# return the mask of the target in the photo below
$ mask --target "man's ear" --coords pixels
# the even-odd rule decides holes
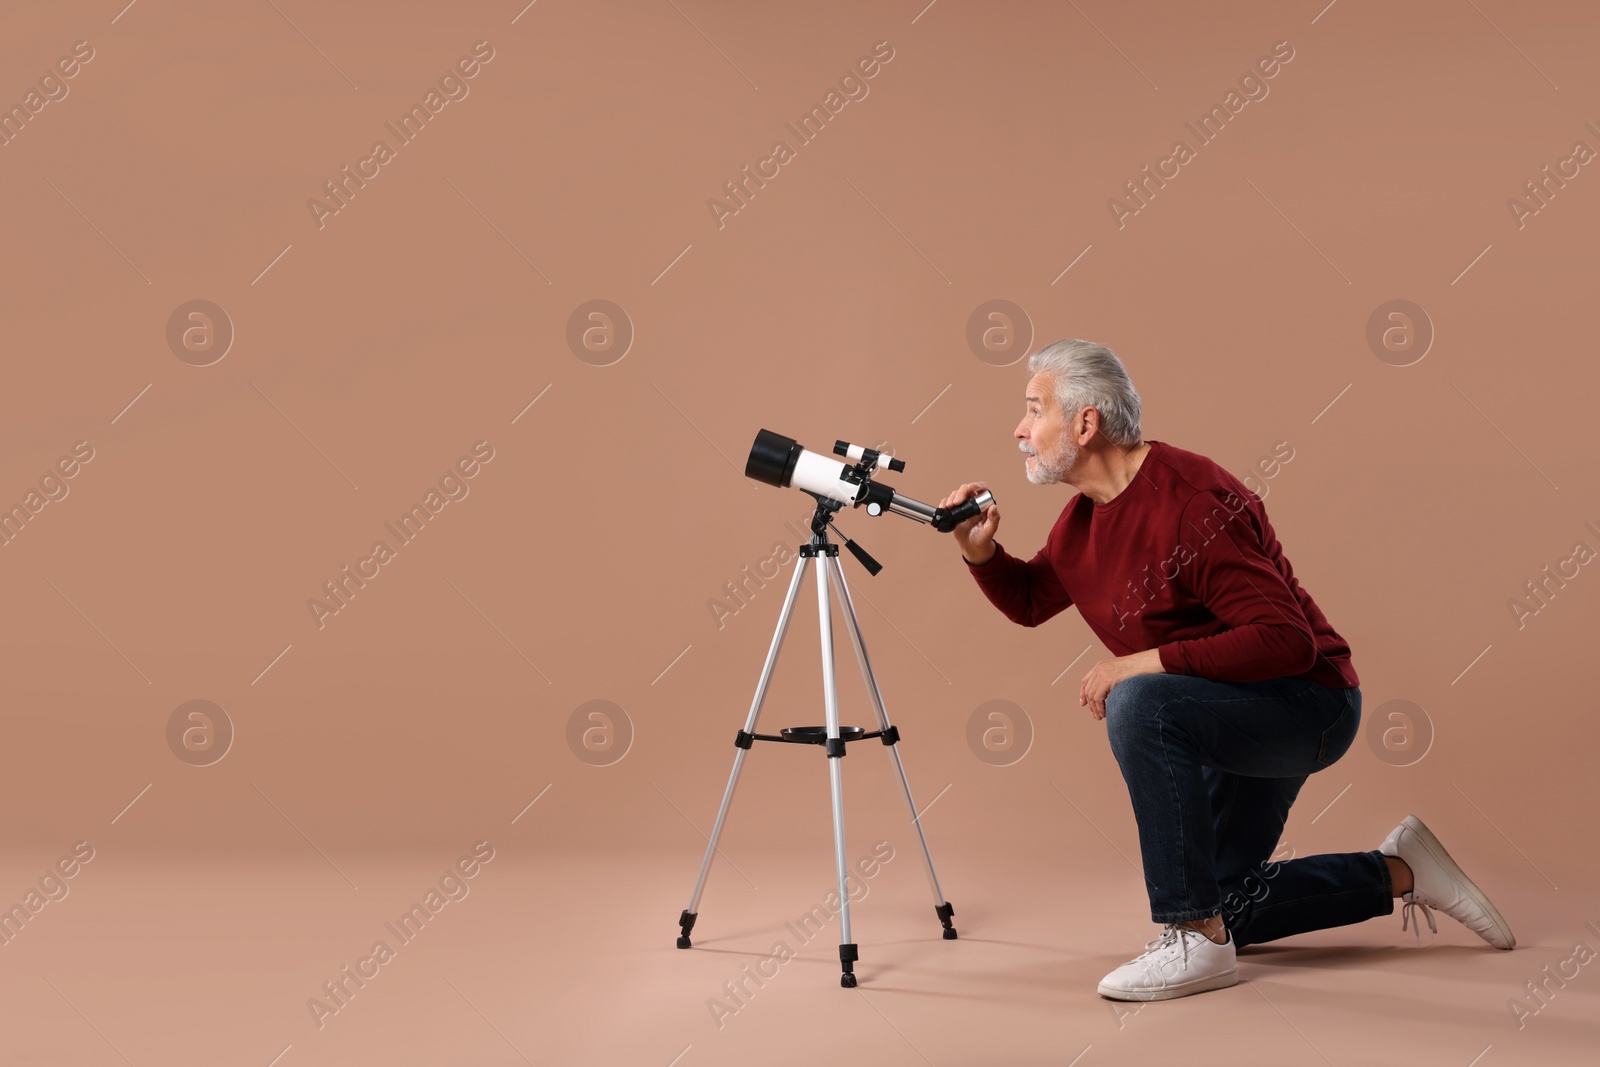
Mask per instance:
[[[1096,409],[1086,406],[1080,410],[1073,420],[1074,438],[1080,446],[1088,443],[1080,439],[1084,433],[1098,428],[1099,414]],[[1091,422],[1091,412],[1094,418]]]

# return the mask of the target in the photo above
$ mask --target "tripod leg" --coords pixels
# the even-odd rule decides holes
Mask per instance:
[[[837,584],[837,590],[846,624],[878,721],[898,775],[910,817],[920,845],[938,916],[942,924],[944,939],[956,939],[957,933],[952,923],[953,907],[944,898],[897,744],[898,732],[891,724],[872,669],[850,593],[837,558],[825,561],[832,564],[829,573]]]
[[[749,751],[776,661],[784,639],[801,584],[810,562],[809,558],[802,555],[797,560],[794,572],[743,730],[735,737],[737,749],[731,773],[720,805],[688,907],[681,914],[679,920],[681,932],[676,943],[679,949],[691,947],[690,933],[697,918],[697,909],[709,870],[739,778],[743,762]]]
[[[858,958],[857,945],[852,941],[847,882],[841,761],[845,754],[846,744],[840,737],[829,590],[831,569],[838,565],[835,547],[832,553],[822,553],[817,573],[817,587],[823,673],[827,740],[826,745],[830,777],[834,840],[841,928],[840,958],[842,971],[841,985],[847,989],[858,984],[852,967]]]

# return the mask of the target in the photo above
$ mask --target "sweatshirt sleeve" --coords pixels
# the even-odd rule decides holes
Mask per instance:
[[[966,564],[985,596],[1012,621],[1024,626],[1035,627],[1072,605],[1072,600],[1058,578],[1049,558],[1049,543],[1026,562],[1009,554],[997,539],[994,556],[982,565]]]
[[[1216,493],[1208,491],[1197,494],[1184,509],[1179,534],[1194,551],[1193,558],[1180,568],[1180,579],[1227,630],[1207,637],[1174,641],[1158,646],[1159,659],[1166,672],[1200,676],[1219,681],[1248,682],[1300,675],[1313,667],[1317,655],[1313,630],[1286,580],[1264,548],[1246,510],[1231,511]]]

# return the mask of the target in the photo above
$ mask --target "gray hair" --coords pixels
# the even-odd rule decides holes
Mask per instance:
[[[1141,440],[1140,398],[1124,365],[1112,350],[1102,345],[1081,339],[1065,339],[1041,348],[1029,357],[1028,368],[1032,374],[1047,373],[1051,375],[1055,397],[1066,419],[1070,419],[1081,407],[1092,406],[1099,412],[1101,433],[1119,447],[1136,444]]]

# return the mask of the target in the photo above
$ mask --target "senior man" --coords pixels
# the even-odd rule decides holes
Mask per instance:
[[[1160,441],[1141,439],[1140,399],[1121,360],[1103,345],[1073,338],[1049,345],[1030,356],[1025,414],[1015,431],[1030,483],[1076,487],[1043,547],[1028,561],[1010,555],[995,538],[1001,517],[996,505],[954,530],[955,541],[984,595],[1014,623],[1035,627],[1073,604],[1114,658],[1099,660],[1081,681],[1080,703],[1105,724],[1135,812],[1152,919],[1165,927],[1142,954],[1106,975],[1097,989],[1107,999],[1163,1000],[1232,985],[1237,981],[1236,947],[1393,913],[1395,897],[1404,898],[1402,929],[1420,913],[1435,930],[1432,908],[1455,918],[1496,948],[1510,949],[1515,941],[1504,919],[1417,817],[1408,815],[1376,850],[1271,861],[1289,811],[1307,777],[1339,760],[1359,732],[1361,697],[1349,647],[1297,580],[1258,497],[1211,459]],[[941,502],[949,508],[988,486],[965,484]]]

